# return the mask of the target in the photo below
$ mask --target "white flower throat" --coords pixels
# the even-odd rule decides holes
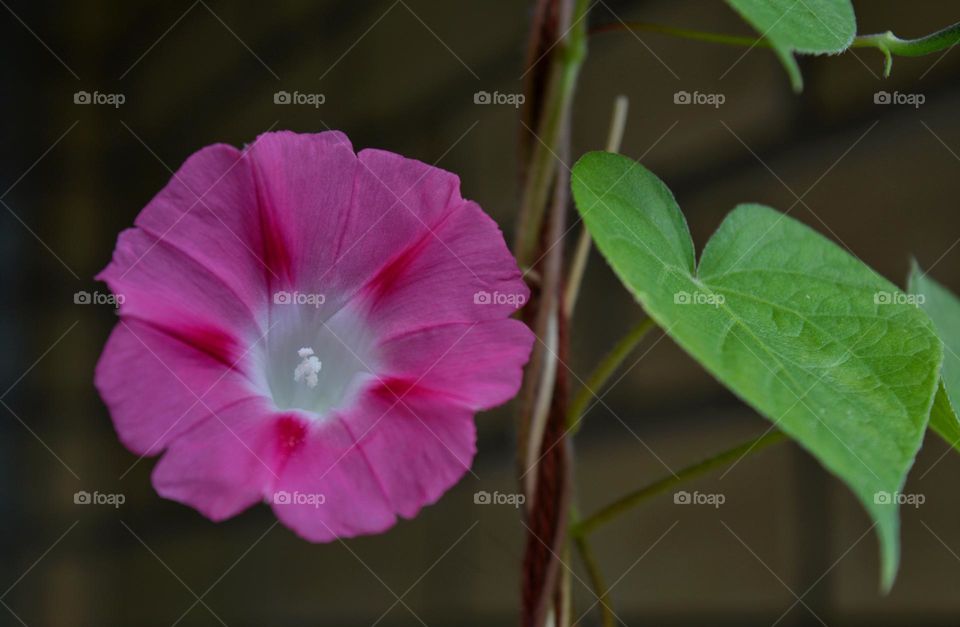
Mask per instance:
[[[348,407],[362,390],[377,380],[375,373],[382,365],[377,335],[361,314],[346,307],[328,318],[318,308],[284,304],[273,305],[269,334],[257,345],[261,350],[257,360],[264,378],[265,390],[278,410],[299,410],[316,419],[323,420],[335,410]]]

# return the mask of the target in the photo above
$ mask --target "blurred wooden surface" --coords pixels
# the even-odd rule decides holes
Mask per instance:
[[[356,146],[388,148],[459,173],[465,196],[477,200],[510,233],[514,221],[517,119],[515,108],[473,103],[476,91],[519,92],[528,8],[518,0],[233,3],[89,2],[53,7],[10,0],[0,15],[5,60],[3,187],[10,211],[0,210],[3,359],[0,434],[0,598],[26,625],[172,625],[216,625],[208,606],[228,625],[369,625],[391,608],[379,625],[417,624],[440,625],[515,625],[522,530],[514,508],[474,505],[475,490],[514,492],[511,409],[481,415],[477,479],[468,476],[436,505],[381,536],[319,546],[302,543],[261,506],[218,526],[185,507],[157,498],[148,482],[153,460],[136,461],[117,440],[91,382],[94,364],[115,318],[108,308],[73,305],[76,290],[105,290],[91,279],[108,261],[117,235],[190,153],[217,140],[241,145],[267,129],[345,130]],[[847,246],[881,273],[902,285],[912,254],[940,281],[960,291],[960,122],[960,53],[895,61],[892,79],[881,80],[882,58],[872,51],[802,61],[807,90],[797,97],[772,54],[619,32],[594,38],[575,106],[574,154],[603,146],[612,98],[626,93],[632,102],[623,150],[657,172],[674,189],[699,248],[735,203],[757,201],[790,211],[791,215]],[[905,491],[926,494],[924,507],[903,510],[903,563],[897,585],[888,597],[879,596],[876,542],[864,513],[847,490],[792,445],[776,447],[689,487],[727,496],[720,509],[679,507],[667,495],[597,533],[595,539],[617,612],[628,625],[769,625],[794,604],[796,594],[830,625],[956,625],[960,555],[960,459],[929,438]],[[635,355],[636,364],[590,414],[577,444],[580,499],[584,511],[767,428],[768,423],[745,408],[669,341],[654,334]],[[571,371],[581,378],[640,313],[600,258],[592,257],[575,326]],[[635,19],[728,33],[751,32],[721,1],[651,0],[598,3],[593,22]],[[855,1],[860,33],[888,30],[914,37],[960,20],[957,2]],[[124,493],[127,502],[118,509],[73,505],[76,490]],[[873,103],[877,90],[923,93],[927,102],[918,109]],[[725,94],[720,108],[674,105],[678,90]],[[73,104],[76,90],[125,94],[120,108]],[[325,94],[320,108],[273,104],[277,90]],[[779,624],[815,624],[813,615],[798,603]],[[574,579],[581,612],[595,599]],[[0,624],[19,624],[2,606]]]

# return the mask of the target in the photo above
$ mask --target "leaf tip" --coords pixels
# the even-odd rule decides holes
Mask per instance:
[[[880,580],[880,592],[884,595],[890,594],[898,573],[900,558],[899,525],[899,513],[896,504],[884,505],[891,510],[889,516],[877,517],[877,529],[880,552],[881,565]]]
[[[922,269],[916,257],[911,255],[909,259],[908,284],[908,290],[912,292],[915,287],[915,282],[922,277],[923,273]]]

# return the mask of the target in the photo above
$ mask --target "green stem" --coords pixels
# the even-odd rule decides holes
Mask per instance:
[[[768,40],[753,37],[735,36],[678,28],[647,22],[629,21],[631,22],[617,22],[599,25],[590,30],[590,34],[598,34],[606,32],[623,31],[639,31],[652,32],[697,41],[727,45],[752,47],[756,46],[765,47],[772,47]]]
[[[779,431],[771,431],[761,436],[750,440],[704,461],[688,467],[675,474],[626,495],[596,512],[575,526],[571,531],[574,537],[587,535],[596,528],[654,496],[664,493],[684,482],[707,473],[712,470],[733,463],[746,456],[755,453],[772,444],[785,440],[787,435]]]
[[[572,623],[573,604],[572,583],[572,571],[568,568],[562,568],[560,571],[560,595],[559,610],[556,624],[563,627],[571,627]],[[571,552],[569,540],[564,545],[563,556],[564,564],[570,563],[571,559]]]
[[[598,601],[601,617],[601,627],[615,627],[616,619],[608,601],[608,589],[598,563],[587,538],[581,534],[573,536],[574,544],[580,555],[586,569],[590,584]]]
[[[856,38],[851,47],[871,47],[886,48],[892,53],[899,56],[915,57],[922,56],[945,49],[960,42],[960,23],[958,23],[921,38],[911,39],[901,39],[889,31],[882,33],[870,35],[863,35]]]
[[[545,106],[541,125],[536,129],[529,129],[537,135],[533,144],[533,154],[521,201],[520,216],[515,251],[519,266],[531,266],[535,264],[535,255],[540,243],[542,225],[551,185],[558,163],[556,153],[563,126],[571,106],[580,69],[586,56],[587,14],[590,6],[588,0],[577,0],[572,17],[572,26],[564,41],[558,45],[562,61],[554,66],[549,82],[549,90],[544,100]]]
[[[568,435],[573,435],[578,431],[580,421],[591,400],[617,370],[626,358],[639,343],[649,330],[656,325],[650,317],[644,319],[628,332],[601,361],[588,378],[581,389],[570,404],[567,417]]]
[[[892,56],[919,57],[943,50],[960,43],[960,22],[926,36],[914,39],[901,39],[889,31],[882,33],[857,36],[851,44],[849,48],[877,48],[885,57],[885,76],[889,76],[892,65]],[[678,28],[645,22],[615,22],[598,26],[590,30],[591,34],[623,30],[652,32],[697,41],[742,47],[758,47],[769,48],[773,46],[770,41],[762,38],[735,36]]]
[[[890,31],[877,34],[860,36],[855,39],[851,46],[856,48],[875,47],[883,53],[885,58],[885,66],[884,75],[889,76],[892,66],[892,55],[910,57],[919,57],[951,47],[960,42],[960,22],[951,26],[921,38],[903,40],[896,36]]]
[[[567,318],[571,318],[577,301],[591,246],[591,238],[585,224],[581,227],[581,231],[570,266],[564,297],[563,311]],[[623,95],[618,95],[615,101],[605,151],[615,153],[619,152],[623,137],[628,109],[628,98]]]

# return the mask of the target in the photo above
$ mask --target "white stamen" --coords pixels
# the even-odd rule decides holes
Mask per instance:
[[[318,382],[318,374],[322,367],[322,362],[315,356],[312,348],[306,347],[298,349],[298,355],[301,359],[300,364],[295,368],[294,375],[294,381],[297,382],[305,381],[308,387],[313,388],[317,386]]]

